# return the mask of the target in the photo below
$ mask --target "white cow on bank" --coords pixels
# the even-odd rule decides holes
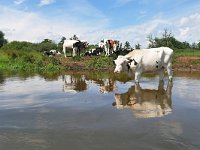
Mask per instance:
[[[134,50],[126,55],[124,56],[118,56],[118,57],[114,62],[116,65],[114,72],[117,73],[119,73],[123,71],[130,72],[135,72],[135,82],[139,82],[141,75],[144,72],[151,71],[155,71],[159,73],[159,79],[162,80],[163,80],[164,76],[164,68],[166,68],[168,73],[169,80],[172,80],[172,60],[173,50],[167,47],[160,47],[158,48],[144,49],[138,50]]]
[[[63,44],[63,51],[65,58],[66,56],[66,49],[69,49],[73,51],[72,55],[75,56],[76,55],[75,50],[76,52],[76,48],[73,47],[73,44],[79,41],[77,40],[65,40]]]
[[[76,56],[78,52],[79,56],[80,55],[80,51],[88,46],[88,43],[86,41],[74,40],[65,40],[63,44],[63,51],[65,58],[66,56],[66,49],[68,49],[72,50],[72,56]]]

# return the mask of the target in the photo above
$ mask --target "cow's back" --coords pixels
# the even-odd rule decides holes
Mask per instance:
[[[164,52],[164,62],[166,66],[169,62],[170,64],[172,60],[173,50],[171,48],[165,47],[161,47],[161,48]]]
[[[140,50],[140,52],[137,56],[133,57],[136,62],[138,63],[138,67],[144,71],[152,71],[157,70],[161,68],[162,68],[162,67],[164,63],[163,60],[164,62],[164,52],[161,50],[157,51],[159,50]]]
[[[79,42],[76,40],[65,40],[64,43],[65,46],[68,47],[72,47],[74,43]]]

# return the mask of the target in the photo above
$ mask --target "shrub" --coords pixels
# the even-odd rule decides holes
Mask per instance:
[[[111,65],[112,63],[112,58],[107,57],[103,56],[99,57],[94,57],[94,59],[93,59],[87,63],[87,67],[89,68],[102,69],[106,67]]]

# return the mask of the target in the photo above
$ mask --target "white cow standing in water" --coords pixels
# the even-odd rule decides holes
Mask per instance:
[[[167,47],[161,47],[157,48],[145,49],[138,50],[134,50],[126,55],[124,56],[118,56],[118,57],[114,62],[116,65],[114,72],[117,73],[119,73],[123,71],[130,72],[135,72],[135,82],[139,82],[141,75],[144,72],[151,71],[155,71],[159,73],[159,79],[162,80],[163,80],[164,76],[164,68],[166,68],[168,73],[169,80],[172,80],[172,75],[173,77],[172,70],[172,60],[173,50]]]

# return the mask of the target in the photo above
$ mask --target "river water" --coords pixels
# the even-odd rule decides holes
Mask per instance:
[[[162,82],[159,83],[158,76],[151,74],[147,74],[142,77],[140,84],[135,84],[132,78],[124,74],[116,74],[100,72],[67,72],[66,74],[50,76],[44,75],[27,75],[21,74],[11,75],[4,73],[0,73],[0,149],[5,150],[104,150],[131,150],[129,149],[141,150],[200,150],[200,72],[175,72],[173,82],[168,83],[167,78]]]

